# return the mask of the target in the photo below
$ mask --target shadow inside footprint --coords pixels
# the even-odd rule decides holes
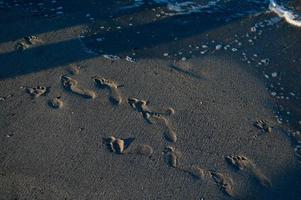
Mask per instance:
[[[63,106],[63,101],[62,101],[60,96],[59,96],[57,97],[56,97],[48,101],[48,105],[53,108],[57,109],[61,109]]]
[[[168,166],[175,168],[178,168],[179,164],[180,152],[176,151],[174,147],[169,146],[164,149],[164,159]]]
[[[258,120],[252,124],[263,132],[267,133],[271,133],[272,131],[272,126],[269,124],[271,123],[266,120]]]
[[[27,93],[28,93],[33,97],[46,96],[46,94],[50,92],[50,87],[38,86],[37,87],[29,88],[26,89]]]
[[[18,42],[15,46],[15,49],[19,51],[22,51],[30,47],[31,46],[42,42],[42,41],[39,37],[35,36],[27,36],[23,38],[22,41]]]

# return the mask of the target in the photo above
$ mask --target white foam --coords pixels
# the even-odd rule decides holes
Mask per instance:
[[[284,18],[289,24],[299,27],[301,27],[301,17],[294,13],[294,12],[287,9],[282,6],[278,5],[275,0],[270,0],[270,2],[269,9],[275,13],[280,17]]]
[[[214,1],[209,1],[208,3],[204,5],[191,1],[187,1],[179,3],[170,1],[166,1],[168,2],[167,5],[168,10],[174,13],[174,14],[181,15],[185,14],[198,13],[202,12],[207,9],[209,9],[215,7],[220,0],[212,0]],[[156,1],[161,1],[162,3],[162,0],[158,0]]]
[[[214,0],[210,1],[206,4],[202,4],[192,1],[186,1],[180,2],[180,3],[175,0],[153,0],[154,3],[166,5],[170,13],[167,14],[172,15],[181,15],[186,14],[197,13],[201,12],[205,9],[209,9],[215,6],[220,0]],[[122,7],[122,9],[128,9],[140,7],[144,5],[145,4],[144,0],[135,0],[134,3],[134,4]]]

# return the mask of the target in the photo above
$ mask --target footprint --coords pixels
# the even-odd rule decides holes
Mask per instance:
[[[124,139],[120,138],[116,138],[113,136],[112,136],[108,138],[103,138],[103,141],[109,151],[113,152],[117,154],[123,154],[127,153],[125,151],[135,139],[136,138],[130,138]]]
[[[42,40],[37,36],[33,36],[35,35],[31,36],[28,36],[23,38],[25,42],[29,45],[34,45],[40,43]]]
[[[257,128],[262,130],[263,132],[270,133],[272,132],[272,127],[270,126],[268,121],[266,120],[257,120],[254,124],[255,128],[256,126]]]
[[[166,115],[171,115],[175,113],[174,109],[169,107],[165,113],[154,112],[147,106],[148,102],[144,100],[140,100],[136,98],[129,98],[128,101],[129,105],[135,109],[138,112],[142,113],[143,118],[149,123],[152,124],[158,122],[164,126],[164,135],[165,139],[171,142],[176,142],[177,138],[176,132],[175,131],[170,124],[170,122],[163,116]]]
[[[225,174],[223,174],[219,172],[214,171],[210,171],[210,174],[213,179],[215,182],[220,188],[224,193],[232,197],[234,196],[234,186],[233,181],[231,177]]]
[[[176,142],[177,140],[177,135],[175,131],[172,126],[171,126],[169,121],[164,117],[159,115],[153,115],[153,118],[160,122],[165,128],[164,133],[164,135],[163,133],[165,139],[170,142]]]
[[[75,80],[70,77],[64,75],[64,76],[61,77],[62,83],[64,88],[68,90],[69,90],[74,93],[82,96],[86,98],[92,98],[92,99],[96,98],[96,96],[95,92],[91,90],[85,89],[78,87],[78,81]]]
[[[63,101],[62,101],[60,96],[59,96],[57,97],[56,97],[52,99],[49,101],[49,105],[54,108],[59,109],[63,107]]]
[[[112,103],[116,105],[121,104],[122,100],[122,98],[118,89],[118,86],[116,82],[112,80],[98,77],[96,77],[98,76],[94,77],[94,80],[99,87],[103,89],[108,89],[110,92],[110,96],[109,98]]]
[[[265,187],[271,187],[272,184],[271,183],[269,179],[257,168],[253,162],[246,157],[244,156],[234,156],[230,155],[225,157],[226,161],[239,170],[248,172],[249,173],[256,178],[261,185]]]
[[[191,165],[193,166],[185,167],[182,169],[183,171],[189,174],[196,179],[198,179],[203,180],[205,176],[205,170],[200,167],[197,165]]]
[[[15,49],[21,51],[22,51],[28,48],[32,45],[34,45],[39,43],[43,40],[40,39],[36,36],[26,36],[28,37],[24,37],[22,41],[18,42],[15,46]]]
[[[153,153],[153,148],[151,146],[144,144],[143,145],[139,145],[133,150],[135,151],[131,152],[139,155],[142,155],[148,157],[150,157]]]
[[[169,116],[175,113],[174,109],[172,108],[168,108],[166,112],[162,113],[163,112],[156,112],[151,110],[148,106],[149,102],[135,98],[129,98],[128,101],[129,105],[133,108],[138,112],[142,113],[143,118],[149,123],[151,124],[155,123],[154,118],[152,117],[157,116]]]
[[[19,51],[22,51],[28,48],[29,48],[30,45],[29,45],[24,42],[19,42],[15,45],[15,49]]]
[[[164,155],[165,161],[170,167],[177,168],[179,167],[179,159],[181,155],[180,156],[180,152],[176,151],[174,147],[173,147],[170,146],[166,147],[164,151]]]
[[[38,86],[37,87],[29,88],[26,89],[26,90],[30,95],[34,97],[38,97],[43,95],[45,96],[49,91],[50,87]]]

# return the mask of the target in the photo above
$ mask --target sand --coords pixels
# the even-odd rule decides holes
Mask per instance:
[[[61,3],[66,14],[53,17],[33,16],[30,12],[19,9],[0,9],[0,26],[4,28],[0,37],[0,111],[0,199],[194,199],[300,199],[300,161],[294,150],[300,141],[300,92],[300,30],[281,21],[269,26],[265,24],[276,15],[266,13],[248,18],[241,18],[222,25],[218,23],[206,32],[193,30],[188,34],[177,27],[180,36],[178,40],[161,40],[156,43],[145,41],[138,37],[132,48],[125,46],[118,48],[118,41],[107,55],[118,55],[118,60],[110,60],[93,50],[99,50],[99,44],[79,39],[82,34],[90,40],[89,33],[94,30],[97,23],[112,24],[112,18],[105,18],[107,13],[115,13],[117,5],[91,1],[90,5],[75,1],[73,5],[69,3]],[[164,22],[170,27],[184,23],[185,28],[196,27],[190,19],[184,16],[172,18]],[[256,27],[256,35],[261,29],[263,34],[254,39],[252,26],[262,21],[267,27]],[[136,16],[132,22],[146,23],[145,27],[153,19]],[[30,44],[23,38],[35,34],[40,42]],[[127,22],[130,12],[113,23]],[[28,45],[20,51],[15,45],[23,41]],[[129,35],[126,30],[119,32],[121,40]],[[158,30],[151,25],[155,34],[161,32],[161,24],[157,24]],[[106,8],[101,14],[95,9],[99,6]],[[234,46],[242,41],[243,47]],[[127,55],[135,60],[125,59]]]

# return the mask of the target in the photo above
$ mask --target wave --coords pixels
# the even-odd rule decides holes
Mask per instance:
[[[286,8],[280,5],[278,5],[276,1],[272,0],[270,0],[270,2],[269,9],[275,13],[280,17],[284,18],[289,24],[299,27],[301,27],[301,18],[298,14],[294,13],[294,11],[286,9]]]

